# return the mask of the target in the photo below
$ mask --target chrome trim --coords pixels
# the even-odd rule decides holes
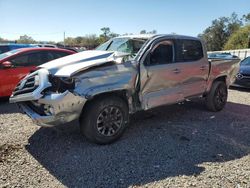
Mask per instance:
[[[27,101],[36,100],[42,97],[43,96],[41,93],[43,90],[51,86],[51,84],[48,79],[49,71],[45,69],[39,69],[39,70],[32,73],[26,76],[21,82],[22,83],[26,82],[25,80],[29,79],[30,77],[35,76],[38,74],[38,83],[39,83],[37,88],[32,92],[18,95],[19,94],[15,95],[12,94],[9,100],[10,103],[14,103],[18,102]],[[35,79],[37,79],[36,77]]]

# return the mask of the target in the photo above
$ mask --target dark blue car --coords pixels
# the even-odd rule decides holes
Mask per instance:
[[[12,43],[14,44],[9,43],[11,44],[0,44],[0,54],[16,49],[21,48],[37,47],[37,45],[27,44],[20,44]]]
[[[234,84],[232,86],[248,88],[250,88],[250,56],[241,61],[240,65],[240,69],[238,74],[236,76],[236,80]]]

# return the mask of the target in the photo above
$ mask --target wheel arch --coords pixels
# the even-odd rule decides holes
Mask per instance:
[[[227,85],[227,75],[222,75],[220,76],[215,79],[214,80],[212,84],[217,81],[222,81],[226,83]]]
[[[216,81],[220,81],[224,82],[227,86],[228,88],[229,86],[228,82],[229,84],[228,76],[227,75],[221,75],[219,76],[214,79],[213,80],[213,81],[208,82],[208,86],[206,91],[204,95],[202,96],[206,96],[209,91],[211,90],[212,86]]]
[[[130,95],[128,90],[124,89],[123,90],[119,90],[107,92],[98,93],[92,96],[88,96],[88,99],[82,109],[80,117],[81,118],[88,107],[92,102],[101,98],[114,96],[119,98],[123,100],[127,105],[130,113],[131,112],[133,111],[132,99],[131,95]]]

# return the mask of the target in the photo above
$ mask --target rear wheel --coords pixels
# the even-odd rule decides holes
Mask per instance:
[[[218,81],[214,82],[210,90],[210,91],[206,97],[206,105],[209,110],[214,112],[219,111],[223,109],[227,101],[228,92],[227,87],[225,83],[226,82],[221,81]]]
[[[108,96],[105,98],[99,98],[89,104],[86,109],[80,120],[80,125],[81,131],[86,138],[92,142],[99,144],[106,144],[111,143],[120,138],[124,131],[126,127],[128,120],[128,109],[127,105],[121,98],[113,96]]]

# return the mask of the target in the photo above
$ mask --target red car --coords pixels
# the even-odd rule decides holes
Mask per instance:
[[[69,55],[76,53],[74,52],[69,50],[57,48],[23,48],[14,50],[1,54],[0,55],[0,97],[5,97],[10,96],[13,90],[19,81],[31,71],[35,70],[37,65],[38,66],[49,61]]]

